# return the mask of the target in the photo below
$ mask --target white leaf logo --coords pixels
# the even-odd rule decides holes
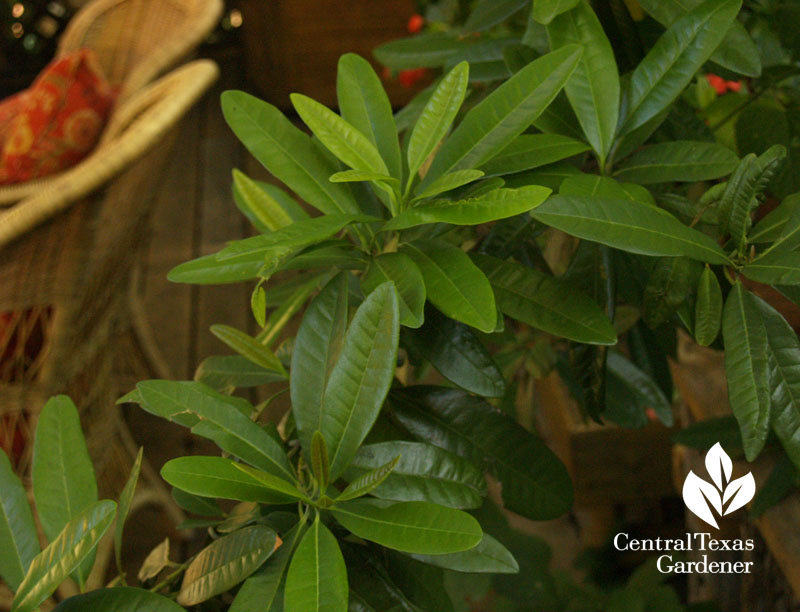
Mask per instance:
[[[745,506],[755,496],[755,482],[751,472],[731,482],[732,461],[720,444],[716,443],[708,452],[705,459],[706,469],[713,482],[708,482],[690,471],[684,483],[682,495],[687,508],[703,521],[717,529],[719,528],[716,516],[725,516]]]

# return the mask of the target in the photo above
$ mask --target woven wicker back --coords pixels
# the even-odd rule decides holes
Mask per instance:
[[[79,405],[93,457],[101,474],[108,447],[116,390],[111,372],[119,337],[129,323],[128,298],[132,277],[148,236],[151,204],[176,134],[177,123],[216,78],[217,67],[210,61],[198,61],[177,70],[135,95],[116,110],[115,134],[85,161],[86,172],[71,175],[0,214],[0,313],[13,311],[17,319],[0,327],[0,439],[5,436],[5,446],[22,445],[16,458],[18,471],[24,475],[30,462],[31,432],[44,399],[60,392],[70,395]]]

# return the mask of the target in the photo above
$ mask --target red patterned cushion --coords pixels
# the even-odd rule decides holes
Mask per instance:
[[[103,77],[92,51],[83,49],[58,59],[46,67],[29,89],[7,100],[0,105],[0,172],[0,183],[16,183],[46,176],[74,165],[86,156],[96,144],[112,106],[115,92]]]

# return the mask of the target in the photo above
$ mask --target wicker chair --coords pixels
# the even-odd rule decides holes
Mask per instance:
[[[116,109],[114,133],[85,161],[34,195],[0,212],[0,312],[14,311],[26,313],[0,329],[0,355],[6,364],[0,371],[0,436],[15,436],[24,443],[17,459],[17,471],[24,475],[29,469],[35,420],[45,399],[60,392],[70,395],[78,405],[102,490],[113,494],[130,465],[131,443],[114,402],[118,393],[112,371],[120,346],[119,338],[129,330],[132,316],[129,293],[149,230],[151,203],[176,134],[179,121],[216,79],[218,71],[213,61],[199,60],[180,68],[138,92]]]
[[[99,62],[107,79],[119,89],[117,105],[124,104],[125,100],[144,86],[185,60],[213,29],[220,17],[223,7],[222,0],[92,0],[69,23],[59,42],[57,58],[80,48],[90,48],[96,51]],[[18,201],[53,183],[60,176],[56,175],[23,183],[0,187],[0,206]],[[103,141],[112,137],[116,130],[113,124],[117,119],[113,115],[102,136]]]

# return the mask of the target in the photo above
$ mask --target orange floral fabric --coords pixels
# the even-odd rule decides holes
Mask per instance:
[[[12,97],[0,104],[0,184],[16,183],[46,176],[74,165],[83,159],[97,143],[113,103],[115,92],[103,76],[92,50],[82,49],[56,60],[46,67],[29,89]]]

